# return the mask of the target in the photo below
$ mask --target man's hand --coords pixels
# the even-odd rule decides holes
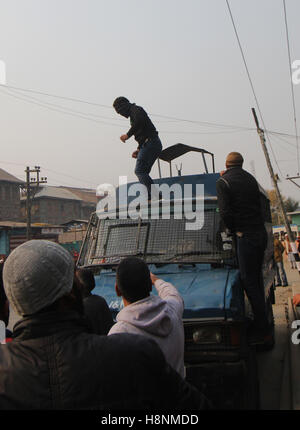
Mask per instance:
[[[159,279],[157,276],[150,272],[150,276],[153,286],[155,282],[156,281]]]
[[[132,153],[132,158],[135,158],[136,159],[138,155],[139,151],[138,149],[136,150]]]
[[[296,307],[297,306],[300,304],[300,294],[296,294],[293,298],[293,303]]]
[[[120,136],[120,139],[124,144],[127,139],[128,139],[128,135],[126,134]]]

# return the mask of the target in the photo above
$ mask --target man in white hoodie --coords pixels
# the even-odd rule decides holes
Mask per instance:
[[[143,260],[135,257],[128,257],[121,261],[117,268],[116,279],[116,294],[123,299],[124,307],[118,314],[116,324],[112,326],[108,334],[125,333],[140,334],[156,341],[164,354],[167,362],[184,378],[184,332],[182,318],[184,307],[184,303],[182,298],[175,287],[171,284],[157,278],[154,274],[150,273],[148,266]],[[152,290],[152,285],[154,285],[158,293],[159,297],[150,294]]]

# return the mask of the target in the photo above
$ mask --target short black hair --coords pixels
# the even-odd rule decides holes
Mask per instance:
[[[133,303],[139,300],[141,300],[149,296],[152,288],[152,282],[150,277],[150,273],[149,269],[147,265],[142,259],[135,257],[125,257],[119,264],[117,268],[116,276],[117,280],[117,285],[122,295],[128,302]]]
[[[93,272],[91,269],[85,268],[80,268],[76,269],[76,275],[75,275],[78,279],[80,283],[81,290],[83,297],[89,295],[91,292],[95,287],[95,281],[94,277]]]

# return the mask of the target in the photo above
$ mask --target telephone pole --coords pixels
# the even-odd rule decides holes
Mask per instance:
[[[26,211],[27,227],[26,236],[27,240],[31,240],[31,207],[34,196],[38,190],[39,185],[42,184],[47,183],[47,177],[40,177],[40,166],[35,166],[33,169],[27,166],[25,171],[26,173],[26,184],[25,188],[26,192]],[[31,176],[31,173],[35,173],[35,176]]]
[[[277,197],[280,209],[283,217],[286,230],[291,246],[292,250],[296,263],[299,274],[300,276],[300,260],[299,255],[297,250],[297,246],[294,240],[291,228],[286,213],[280,191],[278,185],[277,181],[278,179],[277,175],[275,176],[266,145],[265,135],[264,134],[264,130],[260,128],[258,120],[256,113],[255,108],[252,108],[252,111],[257,129],[258,135],[259,135],[263,150],[271,177]]]

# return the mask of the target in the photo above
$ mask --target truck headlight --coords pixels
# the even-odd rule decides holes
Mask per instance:
[[[198,328],[194,330],[193,335],[193,341],[197,344],[220,344],[222,341],[222,337],[221,330],[216,327],[201,327],[203,328]]]

